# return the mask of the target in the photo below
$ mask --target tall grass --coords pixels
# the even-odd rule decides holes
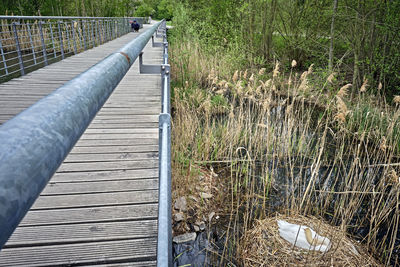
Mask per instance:
[[[244,263],[237,252],[242,249],[240,239],[253,226],[255,219],[264,218],[276,211],[287,215],[296,214],[317,216],[357,237],[384,264],[399,264],[399,219],[400,165],[398,161],[400,153],[400,108],[376,103],[385,103],[376,96],[366,96],[363,88],[342,87],[339,82],[332,82],[331,75],[322,79],[314,74],[312,67],[302,74],[297,73],[294,61],[287,71],[277,62],[272,69],[237,69],[228,53],[211,56],[191,42],[173,44],[171,48],[172,72],[175,83],[173,105],[173,170],[174,196],[183,195],[188,191],[193,191],[197,173],[192,171],[207,162],[209,167],[224,162],[226,177],[213,183],[220,189],[215,190],[216,201],[230,201],[219,205],[221,214],[225,214],[227,219],[225,248],[219,255],[220,263],[229,262]]]

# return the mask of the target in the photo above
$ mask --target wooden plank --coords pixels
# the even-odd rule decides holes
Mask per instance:
[[[103,162],[87,162],[79,163],[81,162],[73,163],[63,163],[59,168],[57,172],[70,172],[95,171],[118,170],[146,169],[150,168],[154,168],[158,167],[158,160],[148,160],[144,161],[125,161]]]
[[[72,194],[95,193],[116,192],[120,192],[150,190],[158,190],[158,181],[157,177],[152,179],[138,179],[130,180],[108,181],[96,181],[76,183],[59,183],[52,181],[48,184],[41,194],[43,196],[48,196],[66,194]]]
[[[106,263],[113,263],[132,261],[155,260],[156,254],[156,238],[148,238],[144,239],[140,239],[117,241],[94,242],[79,244],[69,244],[65,245],[13,248],[3,249],[0,253],[0,265],[5,266],[52,266],[60,264],[65,265],[75,265],[83,263],[87,264]]]
[[[136,239],[140,238],[153,237],[157,236],[157,220],[143,220],[139,221],[128,221],[116,222],[94,223],[69,224],[63,225],[49,225],[22,227],[17,228],[9,240],[4,248],[22,246],[62,244],[85,242],[103,241],[113,239],[113,240]]]
[[[75,146],[132,146],[139,145],[158,144],[158,136],[156,137],[152,136],[154,137],[148,138],[139,138],[119,139],[115,140],[111,139],[93,140],[89,139],[80,139]]]
[[[157,202],[158,198],[158,190],[142,190],[144,191],[128,192],[121,192],[113,193],[115,192],[99,193],[88,194],[74,195],[68,195],[40,196],[31,208],[31,210],[52,209],[68,208],[89,207],[108,206],[119,205],[138,204],[149,203],[153,203]]]
[[[80,147],[74,147],[70,153],[69,156],[80,153],[84,154],[93,153],[130,153],[151,152],[158,152],[158,145],[139,145],[137,146],[112,146]]]
[[[77,172],[57,173],[51,178],[50,183],[54,182],[55,183],[87,182],[96,181],[110,181],[121,180],[144,179],[153,178],[158,177],[158,168],[153,168],[151,169],[122,170],[105,171]]]
[[[158,190],[158,181],[157,177],[152,179],[139,179],[129,180],[107,181],[96,181],[76,183],[59,183],[51,181],[46,187],[40,195],[44,196],[63,195],[68,194],[106,193],[114,192],[130,192],[148,190]]]
[[[158,136],[158,132],[154,131],[153,133],[144,133],[124,134],[114,134],[110,133],[106,134],[84,134],[81,138],[80,140],[115,140],[130,139],[142,139],[157,138]]]
[[[112,206],[94,207],[88,207],[64,209],[42,210],[33,210],[29,211],[18,227],[45,225],[68,224],[104,222],[138,220],[153,219],[157,219],[157,212],[158,204],[149,203],[145,204],[135,205]]]
[[[125,153],[98,153],[80,154],[82,153],[74,154],[69,154],[63,163],[82,162],[92,162],[121,161],[133,160],[137,161],[142,160],[151,160],[158,159],[158,153],[151,152],[149,153],[123,152]]]

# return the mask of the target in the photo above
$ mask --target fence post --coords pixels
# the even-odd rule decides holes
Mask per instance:
[[[66,30],[67,41],[68,47],[68,53],[70,53],[72,51],[71,44],[70,40],[69,35],[68,25],[67,22],[63,22]]]
[[[35,50],[32,37],[31,30],[29,22],[27,24],[28,37],[29,36],[31,48],[34,62],[35,66],[37,64],[35,52]]]
[[[5,71],[5,74],[8,75],[8,70],[6,60],[4,54],[4,52],[2,44],[1,37],[0,38],[0,50],[2,58]]]
[[[98,19],[96,22],[97,27],[96,25],[96,33],[98,41],[98,47],[101,43],[101,39],[100,32],[99,27],[100,29],[100,22]]]
[[[49,65],[48,64],[47,54],[46,47],[43,34],[43,30],[42,26],[43,22],[41,21],[39,21],[39,31],[41,39],[42,46],[42,50],[44,61],[45,66]]]
[[[75,21],[71,21],[72,29],[71,28],[72,32],[73,42],[74,50],[74,54],[77,54],[77,47],[75,33]]]
[[[53,49],[54,58],[56,58],[56,49],[54,40],[54,36],[52,28],[52,24],[53,23],[49,22],[50,30],[51,38]]]
[[[19,61],[20,71],[22,76],[26,74],[25,73],[23,62],[22,54],[20,45],[18,35],[17,29],[16,27],[17,23],[15,22],[13,22],[12,25],[14,36],[14,40],[15,38],[17,52]],[[18,24],[19,26],[19,23]]]
[[[84,45],[84,50],[87,50],[87,45],[86,43],[87,39],[86,41],[85,31],[85,27],[84,22],[86,21],[82,20],[81,21],[82,30],[82,34]]]
[[[61,57],[63,60],[65,56],[64,55],[63,40],[61,28],[61,21],[58,21],[58,27],[59,37],[60,45]]]
[[[95,43],[94,28],[94,20],[91,20],[91,27],[92,41],[92,46],[93,48],[95,47]]]

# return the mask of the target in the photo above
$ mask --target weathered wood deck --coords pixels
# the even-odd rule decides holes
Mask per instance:
[[[99,264],[137,266],[155,266],[156,252],[158,181],[158,116],[160,112],[161,92],[161,82],[160,75],[148,75],[138,74],[138,59],[134,64],[63,163],[0,253],[0,266],[32,266],[77,265],[81,266]],[[6,121],[119,48],[134,38],[137,34],[131,33],[96,48],[84,52],[21,77],[0,85],[0,124]],[[150,40],[144,51],[144,63],[149,64],[162,64],[162,48],[152,48]]]

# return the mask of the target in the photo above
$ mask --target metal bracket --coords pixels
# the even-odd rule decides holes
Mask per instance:
[[[143,53],[142,51],[139,55],[139,70],[140,74],[161,74],[162,72],[162,66],[160,65],[147,65],[143,64]]]
[[[154,39],[154,34],[152,37],[152,47],[160,47],[164,46],[164,43],[162,42],[155,42]]]

